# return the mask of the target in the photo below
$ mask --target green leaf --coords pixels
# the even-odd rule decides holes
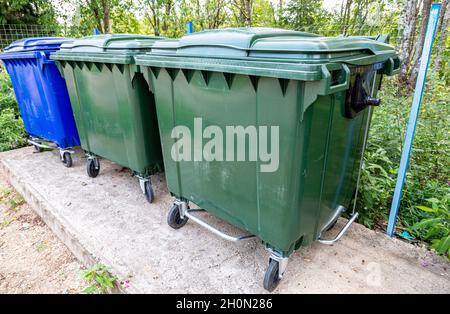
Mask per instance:
[[[413,229],[420,228],[428,227],[436,223],[440,222],[441,218],[437,217],[438,218],[432,218],[424,219],[421,221],[413,225]]]
[[[439,254],[443,254],[446,252],[450,250],[450,235],[449,235],[446,237],[442,238],[439,242],[440,243],[436,246],[436,250]]]
[[[390,174],[397,174],[398,173],[398,169],[396,169],[390,168],[389,171]]]
[[[425,212],[427,212],[434,213],[438,211],[434,209],[426,206],[418,205],[420,206],[414,206],[417,208]]]
[[[95,285],[91,285],[87,287],[83,290],[83,293],[90,294],[92,294],[95,290],[96,289]]]
[[[106,279],[102,276],[96,276],[96,281],[102,285],[107,285],[107,283]]]
[[[438,203],[441,201],[439,199],[435,198],[429,198],[425,200],[431,203]]]

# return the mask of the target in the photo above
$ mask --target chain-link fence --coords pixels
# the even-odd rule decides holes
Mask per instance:
[[[324,36],[338,36],[344,34],[350,36],[375,36],[381,34],[390,34],[390,44],[395,45],[401,40],[402,35],[403,34],[399,33],[398,26],[394,24],[378,25],[371,25],[367,24],[357,25],[354,24],[350,25],[335,24],[329,23],[322,24],[314,24],[307,26],[305,26],[297,30],[318,34]]]
[[[314,24],[303,27],[297,30],[319,34],[325,36],[337,36],[343,34],[355,36],[371,36],[381,34],[390,34],[390,44],[395,45],[399,42],[401,38],[396,25],[391,24],[381,25],[371,25],[367,24],[359,25],[345,25],[329,23],[325,23],[321,24]],[[62,34],[56,26],[36,25],[14,24],[6,24],[4,25],[0,25],[0,50],[1,50],[12,42],[19,39],[31,37],[38,37],[57,36]]]
[[[0,26],[0,50],[1,50],[14,41],[19,39],[33,37],[42,37],[57,36],[59,32],[57,28],[53,26],[37,25],[13,24],[5,24]]]

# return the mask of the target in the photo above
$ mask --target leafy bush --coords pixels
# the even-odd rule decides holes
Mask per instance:
[[[449,195],[447,194],[441,199],[432,198],[427,200],[427,202],[431,203],[432,208],[421,205],[416,207],[426,213],[428,217],[413,225],[410,229],[413,232],[417,233],[422,239],[431,240],[432,246],[439,254],[447,254],[450,258],[450,213],[448,205],[449,203]]]
[[[23,122],[21,118],[17,116],[16,112],[10,108],[5,108],[0,113],[0,151],[4,151],[22,147],[27,145],[26,137],[26,133],[24,127]]]
[[[27,134],[26,134],[14,94],[9,77],[4,68],[0,65],[0,151],[4,151],[22,147],[27,145],[26,138]]]
[[[410,230],[417,237],[434,243],[449,232],[449,202],[450,198],[449,177],[450,154],[448,148],[450,144],[450,138],[448,133],[450,112],[448,101],[450,97],[450,92],[444,80],[431,75],[426,88],[416,131],[398,219],[398,228]],[[404,137],[412,100],[412,96],[402,96],[398,89],[398,84],[392,78],[385,81],[379,96],[383,101],[382,105],[376,109],[373,118],[365,158],[365,166],[362,172],[360,195],[358,202],[358,207],[361,214],[361,222],[370,227],[376,226],[385,228],[394,190]],[[432,212],[423,210],[430,200],[439,200],[439,209]],[[438,224],[439,232],[428,232],[434,229],[433,224]],[[432,217],[437,218],[422,224],[417,224]]]
[[[6,108],[11,108],[13,109],[17,112],[19,112],[17,104],[14,93],[9,76],[3,66],[0,65],[0,111],[1,111]]]

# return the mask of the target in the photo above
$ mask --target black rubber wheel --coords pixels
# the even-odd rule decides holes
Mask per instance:
[[[279,274],[279,262],[273,259],[270,259],[269,265],[266,271],[263,284],[264,288],[270,292],[272,292],[278,285],[280,281]]]
[[[188,219],[187,217],[181,218],[180,215],[180,210],[178,205],[174,204],[169,211],[167,221],[168,225],[174,229],[178,229],[182,227],[187,223]]]
[[[145,195],[148,202],[151,203],[154,201],[154,192],[152,186],[152,184],[150,180],[149,180],[144,183],[145,190]]]
[[[41,153],[39,152],[43,152],[44,149],[42,147],[35,145],[34,146],[35,151]]]
[[[98,166],[99,167],[96,167],[96,163],[94,159],[88,159],[87,164],[87,173],[89,177],[94,178],[98,176],[100,169],[100,165],[98,161],[97,160]]]
[[[63,163],[65,167],[69,168],[72,167],[73,163],[73,161],[70,153],[68,152],[64,152],[63,154],[62,163]]]

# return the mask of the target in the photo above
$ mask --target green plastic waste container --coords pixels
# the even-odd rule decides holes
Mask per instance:
[[[185,36],[178,41],[163,41],[155,44],[151,53],[137,56],[136,61],[155,96],[168,188],[176,199],[168,217],[168,224],[175,229],[182,227],[189,218],[228,240],[237,241],[257,236],[272,253],[264,280],[264,287],[271,291],[276,287],[284,272],[289,255],[295,250],[316,240],[329,244],[335,241],[322,239],[322,233],[333,226],[338,218],[349,206],[356,189],[359,167],[370,118],[371,107],[381,103],[375,95],[380,86],[382,76],[395,74],[400,65],[399,59],[392,47],[384,43],[385,37],[374,38],[322,37],[312,34],[274,29],[249,28],[207,31]],[[189,208],[189,202],[246,231],[243,236],[231,236],[208,224]],[[356,212],[337,238],[342,235],[357,216]]]
[[[140,35],[123,34],[119,35],[101,35],[82,38],[62,45],[59,52],[52,54],[51,58],[57,60],[57,64],[66,81],[77,127],[79,131],[81,145],[87,154],[87,172],[90,177],[96,177],[100,169],[99,156],[131,169],[139,179],[141,188],[149,203],[153,201],[154,195],[150,179],[150,175],[162,169],[162,159],[158,127],[153,95],[150,91],[142,74],[137,72],[133,59],[136,54],[148,52],[154,43],[162,38]]]

